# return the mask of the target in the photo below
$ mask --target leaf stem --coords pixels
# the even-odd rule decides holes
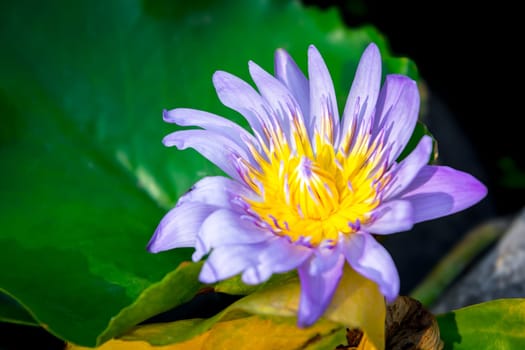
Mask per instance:
[[[496,218],[488,221],[476,227],[467,233],[463,239],[453,247],[451,251],[446,255],[440,261],[414,290],[410,294],[411,297],[421,302],[424,307],[430,307],[450,284],[484,251],[501,237],[510,224],[510,220],[506,218]]]

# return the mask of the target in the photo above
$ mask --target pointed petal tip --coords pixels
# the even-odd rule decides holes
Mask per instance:
[[[380,52],[379,48],[375,42],[370,42],[365,49],[365,52],[368,52],[376,54],[380,54]]]
[[[218,70],[214,72],[212,76],[212,82],[216,89],[217,89],[217,86],[224,82],[227,79],[231,77],[231,74],[227,72],[220,70]]]
[[[388,296],[387,297],[383,291],[381,291],[385,297],[386,302],[389,304],[393,303],[397,298],[399,296],[396,292],[395,296],[394,294]]]
[[[291,59],[291,57],[288,53],[287,51],[282,48],[278,48],[275,52],[274,57],[274,70],[276,74],[276,76],[281,76],[285,75],[285,70],[284,68],[288,63]]]
[[[415,223],[426,221],[450,215],[471,207],[478,203],[487,195],[488,191],[487,187],[476,178],[470,174],[447,166],[428,165],[421,170],[417,176],[401,196],[404,199],[411,201],[415,210],[414,217]]]
[[[259,68],[259,67],[253,60],[249,60],[248,62],[248,66],[250,70],[253,69]]]
[[[290,56],[288,52],[283,48],[278,48],[275,52],[275,57],[286,58]]]
[[[298,318],[297,322],[297,326],[300,328],[307,328],[311,326],[315,323],[317,319],[315,317],[311,317],[311,315],[299,315]]]
[[[284,67],[290,64],[290,62],[293,62],[292,64],[294,64],[292,57],[291,56],[284,48],[279,48],[275,51],[274,58],[274,68],[276,75],[283,75],[284,73]]]
[[[161,251],[155,246],[155,240],[153,236],[148,243],[146,247],[146,250],[150,253],[157,253]]]
[[[377,284],[381,293],[385,298],[388,304],[389,303],[393,302],[399,296],[400,288],[400,281],[399,276],[388,283],[386,282],[379,283],[376,281]],[[396,272],[397,274],[397,270],[396,268]]]
[[[248,61],[248,66],[249,72],[253,79],[254,75],[258,76],[259,75],[265,75],[265,73],[268,74],[265,70],[258,65],[258,64],[251,60]]]
[[[162,111],[162,115],[163,121],[167,122],[171,122],[171,119],[169,115],[169,111],[167,109],[163,109]]]
[[[159,243],[158,239],[160,235],[160,225],[159,225],[150,239],[146,247],[146,250],[151,253],[158,253],[164,250]]]
[[[473,196],[472,201],[472,205],[475,205],[486,197],[488,193],[488,189],[483,183],[473,176],[471,176],[472,178],[469,185],[469,189]]]
[[[321,57],[320,51],[317,48],[317,47],[312,44],[308,46],[308,57],[309,59],[313,58],[310,56],[312,56],[316,58]]]
[[[300,307],[298,311],[297,318],[297,326],[300,328],[307,328],[311,326],[316,323],[316,322],[322,315],[325,309],[326,308],[319,307],[315,307],[308,310],[307,311],[305,307]]]
[[[367,45],[361,56],[360,61],[361,62],[370,62],[370,68],[374,68],[380,72],[382,64],[381,53],[378,46],[374,43],[373,42]]]
[[[172,147],[174,146],[179,149],[184,149],[184,141],[178,138],[177,137],[179,132],[175,132],[165,136],[162,140],[163,145],[167,147]]]
[[[174,124],[178,124],[182,126],[186,126],[188,124],[180,124],[186,119],[188,119],[188,115],[190,115],[196,111],[191,109],[185,108],[174,108],[174,109],[167,110],[169,109],[163,109],[162,113],[163,121]]]
[[[164,228],[165,228],[162,222],[157,228],[154,233],[147,245],[146,248],[147,251],[154,254],[158,253],[179,247],[188,246],[182,242],[178,242],[181,244],[167,244],[166,238],[163,232]]]

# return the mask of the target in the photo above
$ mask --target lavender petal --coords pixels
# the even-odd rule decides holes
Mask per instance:
[[[348,132],[352,125],[359,124],[364,120],[372,119],[376,102],[379,93],[381,81],[381,69],[382,65],[380,53],[378,47],[373,43],[368,45],[361,57],[346,102],[342,118],[343,122],[341,133],[344,134]]]
[[[234,160],[240,157],[245,159],[249,159],[248,154],[233,141],[231,139],[210,131],[202,130],[184,130],[174,132],[164,137],[163,142],[165,146],[174,146],[180,149],[193,148],[221,169],[227,174],[233,178],[241,181],[242,179],[235,165]]]
[[[312,44],[308,51],[308,71],[310,83],[310,119],[310,134],[312,141],[314,132],[319,133],[333,143],[339,131],[339,115],[337,102],[333,82],[325,63],[318,50]]]
[[[283,49],[276,50],[274,67],[276,78],[283,82],[288,89],[293,95],[300,106],[306,125],[309,125],[310,110],[309,99],[309,84],[307,79],[290,55]]]
[[[218,209],[215,206],[192,202],[190,202],[177,206],[169,211],[160,222],[155,231],[147,246],[148,251],[155,253],[175,248],[186,247],[194,247],[197,234],[202,224],[209,215]]]
[[[413,217],[413,209],[411,204],[409,201],[399,200],[392,200],[384,203],[374,210],[373,215],[374,218],[370,224],[363,225],[363,230],[376,234],[384,235],[389,234],[406,231],[410,230],[413,226],[414,222]]]
[[[330,302],[342,276],[344,261],[343,255],[339,254],[337,261],[331,269],[319,274],[312,274],[310,266],[311,260],[306,262],[298,268],[298,271],[301,284],[301,291],[298,314],[298,327],[307,327],[316,322],[319,317],[323,314]],[[320,257],[315,257],[312,259],[317,259]]]
[[[485,186],[475,178],[469,174],[444,166],[434,166],[430,165],[424,167],[418,174],[408,187],[398,196],[401,199],[409,201],[414,209],[414,223],[425,221],[452,214],[467,208],[475,204],[485,197],[487,190]]]
[[[387,139],[386,144],[392,147],[392,158],[394,161],[405,147],[411,136],[417,122],[420,102],[419,93],[416,82],[406,76],[398,75],[389,75],[386,79],[378,99],[376,110],[376,118],[379,118],[377,127],[374,131],[375,135],[386,130]]]
[[[383,246],[376,241],[370,234],[362,232],[354,234],[344,240],[344,254],[350,266],[360,274],[373,281],[378,285],[381,292],[386,298],[388,302],[392,302],[398,295],[400,287],[400,282],[398,273],[395,264],[390,255]]]

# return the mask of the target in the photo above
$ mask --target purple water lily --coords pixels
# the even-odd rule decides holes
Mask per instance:
[[[205,283],[212,283],[240,274],[246,284],[258,284],[265,281],[273,274],[297,269],[301,285],[298,326],[310,326],[321,316],[331,300],[340,280],[345,261],[356,271],[376,283],[388,302],[393,301],[399,293],[399,276],[391,256],[372,235],[385,235],[408,230],[416,223],[455,213],[480,201],[486,194],[486,187],[469,174],[444,166],[428,165],[432,149],[432,138],[424,136],[412,152],[400,162],[396,161],[409,140],[417,121],[420,101],[416,83],[404,75],[387,75],[381,89],[381,57],[376,44],[370,44],[362,54],[341,119],[339,115],[332,79],[318,50],[312,45],[308,51],[308,80],[286,51],[277,50],[274,77],[253,62],[249,62],[249,70],[258,90],[231,74],[221,71],[214,73],[213,82],[221,102],[246,118],[253,132],[249,132],[227,119],[203,111],[180,108],[164,112],[164,120],[182,126],[195,126],[200,128],[177,131],[166,136],[163,141],[166,146],[195,149],[230,176],[205,177],[194,185],[163,218],[148,245],[149,252],[157,252],[180,247],[194,247],[193,261],[198,261],[209,253],[198,278]]]

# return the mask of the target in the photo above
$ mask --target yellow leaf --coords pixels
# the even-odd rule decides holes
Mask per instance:
[[[100,346],[95,348],[83,347],[68,343],[65,350],[137,350],[188,350],[201,349],[204,341],[208,336],[207,332],[202,334],[187,341],[180,343],[162,346],[154,346],[145,341],[129,341],[114,339],[109,340]]]
[[[367,336],[370,349],[383,350],[385,346],[385,329],[386,306],[384,298],[376,284],[362,276],[345,264],[343,276],[331,302],[322,318],[332,321],[350,328],[360,328]],[[295,317],[298,309],[300,289],[300,284],[296,280],[295,283],[288,284],[254,293],[240,300],[231,306],[253,314],[286,316]]]
[[[335,293],[331,303],[323,317],[329,320],[345,325],[349,328],[359,328],[364,332],[369,344],[367,349],[372,349],[383,350],[385,347],[385,329],[386,307],[385,300],[378,287],[375,283],[365,278],[356,272],[347,265],[345,265],[344,273],[339,285]]]
[[[336,337],[337,330],[345,330],[341,326],[328,321],[321,321],[313,327],[302,329],[297,327],[293,318],[264,318],[257,316],[248,317],[216,323],[211,329],[189,340],[175,344],[160,346],[154,346],[144,341],[111,340],[96,348],[89,348],[68,344],[67,350],[189,350],[243,349],[257,350],[278,349],[301,349],[326,337]],[[163,326],[162,324],[152,324],[137,328],[148,328],[148,332]]]
[[[366,334],[364,334],[356,350],[373,350],[377,348],[369,341],[369,339]]]
[[[202,350],[225,349],[247,349],[256,350],[279,349],[299,349],[303,348],[308,344],[319,340],[326,336],[330,336],[336,330],[341,328],[330,322],[321,322],[314,327],[303,329],[297,327],[293,318],[275,318],[267,319],[256,316],[250,316],[250,317],[217,323],[211,330],[208,337],[203,345]]]

